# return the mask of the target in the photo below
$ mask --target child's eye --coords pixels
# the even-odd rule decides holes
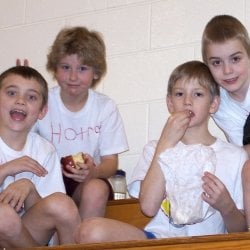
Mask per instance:
[[[221,60],[217,59],[219,60],[214,60],[210,63],[214,66],[215,66],[215,67],[220,65],[221,64]]]
[[[28,100],[32,101],[36,101],[37,100],[37,96],[33,95],[29,95],[28,98]]]
[[[199,92],[198,92],[194,94],[195,96],[200,97],[204,96],[204,94]]]
[[[68,65],[64,64],[60,64],[59,67],[61,69],[65,71],[67,71],[71,69],[72,68]]]
[[[183,93],[181,92],[176,92],[174,95],[178,97],[184,96],[183,95]]]
[[[85,71],[89,69],[87,66],[80,66],[78,69],[79,72],[81,72]]]
[[[13,96],[17,93],[15,91],[9,90],[7,92],[8,97],[9,96]]]
[[[240,61],[241,59],[241,57],[239,56],[235,56],[231,59],[232,63],[236,63]]]

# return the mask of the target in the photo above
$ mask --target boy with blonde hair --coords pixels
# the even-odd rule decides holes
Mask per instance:
[[[134,240],[183,236],[190,236],[216,234],[246,231],[246,224],[243,209],[243,198],[241,178],[241,171],[245,163],[249,165],[247,153],[242,148],[216,138],[208,131],[208,123],[210,115],[216,112],[220,102],[219,89],[208,68],[204,63],[197,61],[191,61],[178,66],[171,74],[168,85],[167,104],[170,115],[164,127],[159,141],[150,141],[145,147],[137,165],[134,170],[133,176],[129,184],[129,191],[132,196],[139,197],[141,208],[144,213],[152,218],[148,225],[142,230],[122,222],[103,218],[94,218],[84,220],[77,235],[77,242],[94,242]],[[184,221],[181,215],[173,216],[175,210],[171,210],[172,205],[177,203],[170,198],[179,196],[185,198],[175,207],[188,214],[184,219],[189,219]],[[199,214],[192,212],[198,208],[192,204],[199,204]],[[179,193],[184,182],[189,184],[184,186],[185,192]],[[195,188],[191,193],[190,191],[195,183]],[[194,213],[198,218],[191,217]],[[183,168],[183,172],[178,171]],[[175,185],[173,190],[173,180]],[[179,187],[176,183],[180,183]]]

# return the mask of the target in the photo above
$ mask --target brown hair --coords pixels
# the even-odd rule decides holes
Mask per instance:
[[[207,59],[206,54],[208,45],[212,43],[222,43],[228,40],[237,39],[241,42],[243,46],[246,50],[249,57],[250,57],[250,41],[248,33],[246,29],[242,23],[236,18],[232,16],[228,15],[218,15],[214,17],[207,23],[202,36],[202,57],[204,62],[207,63]]]
[[[25,66],[16,66],[11,68],[10,68],[0,74],[0,89],[4,80],[4,79],[10,75],[18,75],[26,79],[33,79],[40,85],[42,92],[41,90],[42,98],[42,108],[47,104],[48,100],[48,85],[45,79],[44,78],[38,71],[31,67]]]
[[[64,57],[68,55],[76,54],[83,63],[93,68],[95,73],[98,77],[98,79],[93,79],[93,83],[92,86],[96,85],[105,74],[107,70],[106,57],[106,49],[105,44],[102,38],[101,34],[95,31],[90,31],[84,27],[69,27],[61,30],[58,34],[52,46],[51,46],[49,54],[47,56],[47,70],[51,72],[55,75],[59,61]]]
[[[168,95],[171,95],[173,90],[174,86],[178,80],[183,79],[191,80],[192,79],[196,79],[202,87],[209,90],[211,96],[211,100],[213,100],[215,96],[220,96],[220,93],[219,86],[214,80],[207,65],[199,61],[189,61],[180,65],[176,67],[170,76],[168,83],[168,90],[167,88]]]

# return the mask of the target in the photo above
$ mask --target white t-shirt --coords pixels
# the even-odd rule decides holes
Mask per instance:
[[[40,177],[30,172],[23,172],[18,174],[14,176],[10,176],[6,177],[0,188],[1,193],[8,185],[16,180],[24,178],[29,179],[35,186],[37,191],[41,197],[47,196],[55,192],[61,192],[65,193],[65,189],[62,176],[61,167],[57,153],[53,145],[49,142],[37,134],[32,132],[31,131],[28,135],[26,143],[22,151],[16,151],[14,150],[4,143],[0,137],[0,165],[9,161],[19,158],[23,156],[28,156],[37,161],[49,172],[45,177]]]
[[[241,171],[245,161],[249,158],[243,148],[242,148],[221,140],[217,139],[215,143],[211,146],[216,155],[216,164],[215,175],[223,182],[235,203],[238,209],[243,209],[243,195],[241,177]],[[188,225],[178,228],[174,226],[169,222],[169,218],[165,215],[160,208],[155,217],[146,225],[145,230],[154,233],[157,238],[184,236],[209,235],[214,234],[226,233],[226,229],[221,214],[217,211],[201,222],[196,224]],[[147,172],[153,158],[157,143],[157,141],[151,141],[145,146],[141,157],[133,172],[132,177],[128,185],[128,191],[132,197],[139,197],[140,185]]]
[[[249,88],[246,96],[244,101],[242,102],[238,102],[231,98],[227,91],[226,91],[222,88],[220,88],[221,100],[218,111],[212,116],[215,122],[224,132],[229,142],[233,143],[237,145],[242,146],[243,144],[243,128],[246,120],[250,112],[250,88]]]
[[[60,97],[60,87],[56,86],[49,91],[49,110],[45,117],[41,120],[39,120],[34,128],[39,134],[53,143],[57,150],[60,157],[80,152],[87,153],[95,159],[97,165],[100,161],[100,156],[115,154],[128,150],[127,140],[122,119],[115,103],[107,96],[90,89],[87,101],[83,109],[77,112],[71,112],[65,107]]]

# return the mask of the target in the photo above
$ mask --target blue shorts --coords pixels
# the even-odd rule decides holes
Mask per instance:
[[[156,237],[153,233],[143,230],[148,240],[149,239],[156,239]]]

